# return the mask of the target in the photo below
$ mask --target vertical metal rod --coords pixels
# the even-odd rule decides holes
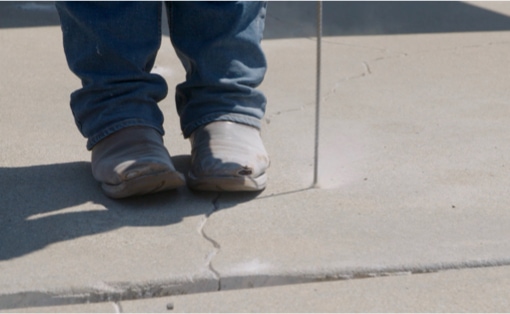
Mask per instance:
[[[314,168],[313,187],[317,187],[318,183],[318,173],[319,145],[320,113],[321,91],[321,51],[322,29],[322,1],[319,0],[317,3],[317,50],[316,54],[317,58],[316,71],[316,97],[315,120],[315,125],[314,158]]]

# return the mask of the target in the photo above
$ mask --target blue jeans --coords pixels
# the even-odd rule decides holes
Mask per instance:
[[[158,2],[57,2],[56,6],[60,15],[65,55],[70,69],[81,79],[82,87],[71,94],[70,104],[77,125],[81,133],[88,139],[86,148],[90,149],[103,138],[123,128],[131,126],[146,126],[154,128],[163,135],[163,116],[157,104],[168,94],[168,86],[162,77],[151,72],[161,41],[161,18],[162,4]],[[260,122],[265,112],[266,98],[256,87],[263,81],[267,66],[260,44],[263,32],[266,8],[266,2],[184,2],[165,2],[169,22],[170,36],[174,48],[186,71],[185,81],[176,87],[175,101],[184,137],[188,138],[196,128],[214,121],[232,121],[260,128]]]

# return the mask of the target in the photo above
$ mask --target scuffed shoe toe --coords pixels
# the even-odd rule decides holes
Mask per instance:
[[[100,141],[92,150],[92,172],[95,179],[100,182],[104,193],[111,198],[123,198],[136,195],[148,194],[177,188],[186,184],[184,176],[176,171],[171,161],[170,156],[164,146],[161,135],[154,129],[147,127],[130,127],[121,130]]]
[[[188,174],[188,185],[191,189],[213,191],[259,191],[265,189],[267,182],[267,176],[265,172],[269,165],[269,158],[265,149],[258,128],[232,122],[220,121],[208,124],[196,130],[190,138],[192,146],[191,169]]]

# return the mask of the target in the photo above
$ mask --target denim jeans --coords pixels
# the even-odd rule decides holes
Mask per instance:
[[[146,126],[155,128],[163,135],[163,116],[157,104],[168,94],[168,86],[162,77],[151,72],[161,41],[161,22],[162,4],[158,2],[57,2],[56,3],[61,22],[65,55],[70,69],[81,79],[82,87],[71,94],[70,104],[77,125],[81,133],[88,139],[87,148],[91,149],[98,142],[107,136],[123,128],[131,126]],[[262,92],[256,89],[263,79],[267,68],[265,57],[260,45],[263,33],[266,7],[266,2],[178,2],[165,2],[168,17],[171,42],[186,71],[186,79],[176,87],[175,100],[183,134],[186,139],[199,126],[215,121],[232,121],[260,128],[260,123],[265,111],[266,100]]]

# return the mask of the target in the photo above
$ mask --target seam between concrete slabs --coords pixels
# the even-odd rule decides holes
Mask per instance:
[[[71,291],[62,291],[58,293],[46,293],[34,291],[30,291],[9,295],[0,295],[0,304],[6,304],[9,299],[18,299],[36,297],[33,302],[25,302],[17,306],[0,306],[0,310],[67,305],[75,305],[91,303],[114,302],[118,304],[122,301],[137,300],[188,294],[195,294],[199,293],[279,286],[317,282],[364,279],[394,276],[434,273],[449,271],[479,268],[492,268],[510,266],[510,259],[495,261],[470,261],[459,263],[421,265],[420,267],[373,268],[347,270],[336,272],[328,272],[320,274],[309,272],[301,272],[297,274],[281,275],[267,275],[228,277],[222,277],[223,286],[218,289],[205,289],[201,291],[183,291],[195,289],[185,289],[186,284],[180,285],[164,283],[154,284],[146,290],[154,293],[133,293],[139,286],[135,284],[127,284],[123,292],[112,293],[106,291],[100,292],[82,291],[81,293],[75,290]],[[228,286],[229,281],[237,282],[241,279],[250,279],[252,284],[246,284],[247,280],[242,280],[246,285]],[[169,285],[176,289],[168,290],[164,288]],[[190,285],[201,285],[203,282],[196,282]],[[121,306],[117,310],[122,311]]]

